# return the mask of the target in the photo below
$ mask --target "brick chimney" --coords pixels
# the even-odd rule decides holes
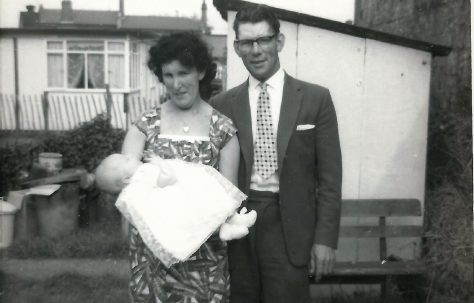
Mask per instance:
[[[28,5],[26,6],[27,12],[23,13],[22,12],[23,17],[22,22],[22,27],[34,27],[38,22],[38,13],[35,12],[35,6],[33,5]]]
[[[125,16],[124,11],[124,0],[119,0],[119,9],[117,23],[117,28],[121,28],[123,24],[123,20]]]
[[[210,32],[210,29],[208,25],[207,24],[207,6],[205,0],[203,0],[203,2],[201,8],[201,25],[202,33],[207,34],[211,33]]]
[[[62,4],[61,13],[61,17],[60,21],[63,23],[72,23],[73,21],[73,16],[72,1],[70,0],[63,0],[61,4]]]

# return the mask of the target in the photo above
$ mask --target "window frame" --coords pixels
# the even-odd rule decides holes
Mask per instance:
[[[66,38],[49,38],[45,39],[46,59],[46,70],[47,76],[46,84],[47,86],[46,91],[79,92],[105,92],[107,88],[68,88],[68,54],[84,54],[85,57],[84,62],[85,73],[87,78],[88,67],[87,64],[87,58],[89,54],[99,54],[104,56],[104,83],[109,84],[109,55],[119,55],[123,56],[124,65],[123,86],[122,88],[116,88],[110,87],[109,90],[115,92],[130,92],[129,74],[129,59],[130,55],[128,39],[119,39],[115,38],[107,39],[102,39],[83,37],[68,37]],[[49,54],[62,54],[62,67],[63,73],[62,86],[49,86],[48,58]],[[67,47],[68,42],[101,42],[104,46],[103,50],[68,50]],[[123,44],[123,50],[110,50],[108,44],[112,42]],[[61,43],[61,49],[48,49],[48,43]]]
[[[129,57],[128,66],[129,70],[128,85],[131,91],[140,89],[141,81],[141,53],[140,44],[138,40],[133,40],[128,42],[128,59]],[[134,45],[136,49],[133,50]]]

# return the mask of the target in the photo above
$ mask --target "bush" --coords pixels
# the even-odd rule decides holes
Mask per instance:
[[[0,195],[5,196],[9,190],[20,189],[22,177],[26,177],[27,172],[30,170],[33,162],[37,157],[39,153],[40,147],[36,145],[23,144],[21,145],[12,145],[0,148]]]
[[[41,151],[58,152],[63,155],[63,163],[64,167],[73,167],[82,166],[90,171],[97,167],[101,160],[111,153],[119,152],[124,136],[124,131],[120,129],[115,129],[111,127],[109,120],[103,114],[90,121],[83,123],[77,128],[46,139],[41,147]]]
[[[472,199],[470,194],[461,190],[450,182],[446,182],[438,188],[430,192],[428,198],[431,205],[427,214],[430,219],[430,226],[427,241],[428,250],[426,258],[429,268],[430,289],[428,289],[428,302],[438,303],[450,303],[473,302],[474,298],[473,282],[472,243],[473,236],[472,229]]]
[[[474,302],[473,277],[473,252],[472,171],[472,122],[470,116],[462,113],[447,113],[440,128],[432,133],[430,148],[430,165],[428,173],[428,182],[426,208],[426,218],[428,233],[426,246],[427,250],[426,259],[429,266],[429,276],[430,284],[427,302],[442,303]]]
[[[466,192],[472,192],[472,122],[470,114],[462,113],[450,112],[440,117],[435,117],[441,120],[430,124],[430,134],[428,145],[428,156],[427,187],[428,190],[435,190],[442,185],[447,180]]]
[[[119,151],[124,137],[124,131],[120,129],[116,129],[112,128],[105,115],[99,115],[91,121],[83,123],[75,129],[54,134],[51,134],[39,142],[9,145],[0,149],[0,174],[2,177],[0,180],[0,192],[4,195],[10,190],[20,189],[22,177],[29,171],[41,152],[57,152],[63,154],[63,167],[84,167],[90,172],[98,165],[103,158],[112,153]]]

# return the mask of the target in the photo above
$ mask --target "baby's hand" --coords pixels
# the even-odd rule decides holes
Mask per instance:
[[[158,157],[155,157],[159,159],[152,159],[152,163],[158,166],[160,171],[159,170],[159,174],[157,178],[157,186],[160,187],[164,187],[175,184],[177,181],[175,174],[171,166],[170,166],[162,159]]]
[[[170,174],[167,172],[165,172],[161,171],[157,179],[157,186],[160,187],[164,187],[175,184],[177,180],[174,174]]]
[[[228,241],[242,238],[247,235],[249,231],[247,227],[242,225],[234,225],[227,223],[225,223],[221,225],[219,232],[219,236],[222,241]]]
[[[233,225],[242,225],[247,227],[248,228],[254,225],[256,221],[257,217],[257,213],[253,210],[247,213],[247,210],[244,206],[239,213],[234,213],[226,222]]]

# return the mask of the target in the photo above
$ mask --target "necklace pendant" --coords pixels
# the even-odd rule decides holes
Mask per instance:
[[[188,127],[190,126],[183,126],[183,131],[186,133],[188,133],[190,128]]]

